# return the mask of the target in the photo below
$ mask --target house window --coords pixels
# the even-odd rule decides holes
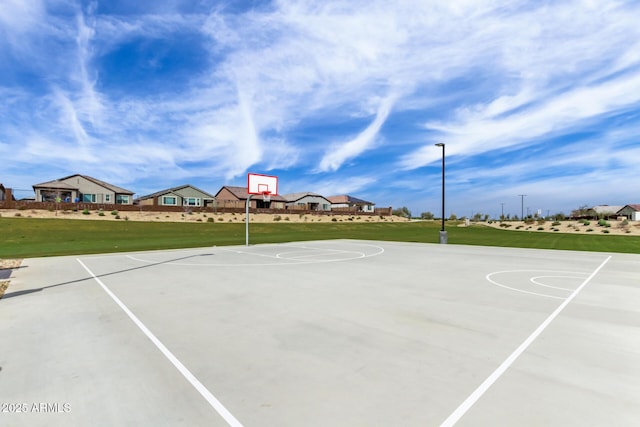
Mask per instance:
[[[129,202],[129,196],[127,195],[116,195],[116,204],[128,204]]]
[[[177,205],[177,198],[174,196],[163,196],[162,199],[162,205],[168,205],[173,206]]]
[[[96,201],[96,194],[82,194],[82,202],[89,203],[95,203]]]
[[[188,197],[183,199],[183,205],[186,206],[200,206],[200,199],[198,198]]]
[[[105,194],[105,201],[106,203],[110,203],[111,201],[111,194]]]

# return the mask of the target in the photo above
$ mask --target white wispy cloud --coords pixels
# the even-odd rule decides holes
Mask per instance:
[[[342,144],[334,144],[326,151],[328,151],[320,161],[319,170],[323,172],[328,171],[334,171],[340,168],[345,161],[356,157],[366,150],[372,147],[375,142],[381,128],[391,111],[394,100],[394,97],[389,97],[381,101],[377,112],[375,118],[367,128],[354,138]]]

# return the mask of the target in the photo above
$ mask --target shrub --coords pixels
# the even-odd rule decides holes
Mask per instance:
[[[98,215],[101,216],[105,216],[104,212],[103,211],[99,211]]]
[[[273,217],[273,221],[280,221],[282,219],[280,215],[276,215]]]
[[[538,227],[537,230],[539,231],[543,231],[544,229],[544,227]]]
[[[122,218],[120,216],[116,214],[115,219],[117,220]]]
[[[552,226],[558,226],[562,224],[558,221],[554,221],[552,224]]]
[[[214,222],[214,218],[210,217],[208,217],[207,220],[208,223],[212,223]]]
[[[331,221],[336,222],[337,222],[337,218],[333,217],[331,220]]]
[[[585,231],[589,232],[591,232],[595,231],[591,228],[590,228]]]
[[[89,210],[85,208],[82,213],[84,215],[90,215],[90,211]]]
[[[590,225],[590,221],[586,220],[582,220],[582,224],[586,226],[589,226]]]
[[[603,230],[602,231],[602,232],[607,234],[611,232],[609,231],[611,230],[605,229]]]
[[[117,210],[113,210],[112,212],[111,210],[111,215],[115,215],[114,216],[118,215],[118,211]]]

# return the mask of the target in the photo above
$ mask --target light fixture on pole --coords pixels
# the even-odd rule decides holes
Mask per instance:
[[[434,145],[442,148],[442,225],[440,233],[439,240],[440,244],[447,244],[447,233],[445,229],[445,143],[437,143]]]

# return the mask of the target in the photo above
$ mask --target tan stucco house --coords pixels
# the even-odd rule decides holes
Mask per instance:
[[[201,207],[210,207],[214,205],[215,200],[215,196],[191,185],[183,185],[159,191],[136,199],[135,203],[144,206],[148,205],[155,206],[178,206]]]
[[[86,175],[75,174],[70,176],[34,185],[35,201],[42,202],[49,202],[54,201],[104,204],[116,204],[129,205],[133,204],[133,192]]]
[[[375,203],[367,201],[348,195],[338,195],[326,197],[331,202],[331,206],[332,210],[336,210],[345,209],[354,210],[358,212],[375,213]]]

